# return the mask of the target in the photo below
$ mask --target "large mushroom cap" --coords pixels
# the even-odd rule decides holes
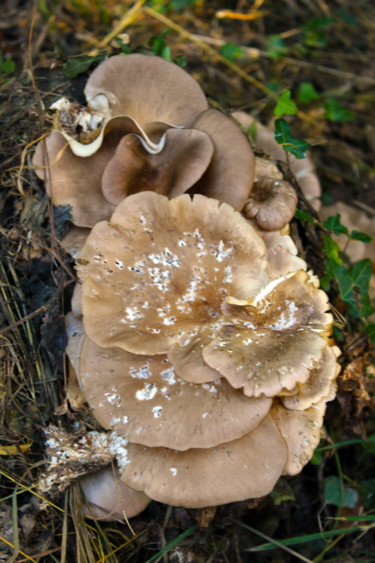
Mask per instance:
[[[109,101],[112,116],[121,115],[130,115],[142,126],[156,121],[181,126],[189,126],[198,114],[208,108],[207,101],[203,92],[197,82],[187,73],[178,66],[161,58],[138,54],[120,55],[111,57],[98,66],[91,75],[85,89],[85,94],[88,102],[100,94],[106,95]]]
[[[164,353],[184,335],[194,335],[206,329],[216,332],[220,327],[221,305],[227,295],[235,295],[239,298],[251,296],[264,285],[266,276],[265,245],[255,231],[241,215],[225,204],[219,205],[218,201],[197,195],[192,199],[187,194],[170,200],[152,192],[143,192],[128,197],[118,206],[109,223],[104,222],[97,224],[90,234],[80,255],[80,263],[77,267],[79,276],[83,282],[82,297],[85,330],[90,339],[101,347],[117,346],[127,351],[138,354]]]
[[[131,444],[128,451],[131,462],[126,465],[121,478],[129,486],[137,490],[143,490],[153,499],[172,505],[181,505],[188,508],[198,508],[217,505],[252,498],[258,498],[267,494],[272,490],[286,463],[287,453],[285,442],[270,416],[267,416],[255,430],[239,439],[210,449],[195,449],[179,452],[164,448],[146,448]]]

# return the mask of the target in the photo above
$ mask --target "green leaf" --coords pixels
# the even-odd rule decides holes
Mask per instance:
[[[323,222],[323,224],[328,230],[333,231],[335,235],[338,235],[343,233],[349,236],[349,232],[347,228],[343,225],[341,223],[341,218],[340,214],[336,214],[335,216],[330,216],[327,220]]]
[[[6,75],[12,73],[15,69],[16,65],[11,56],[9,55],[4,58],[1,52],[0,53],[0,74]]]
[[[375,324],[373,323],[368,323],[366,327],[365,328],[366,333],[368,334],[373,345],[374,344],[375,346]]]
[[[308,143],[302,140],[294,138],[291,133],[291,131],[289,123],[283,119],[277,119],[275,122],[275,140],[282,146],[284,151],[293,154],[296,158],[301,159],[306,157],[306,151],[310,146]]]
[[[243,49],[239,46],[231,42],[228,42],[221,46],[220,51],[220,52],[227,60],[232,61],[238,59],[240,59],[244,54]]]
[[[303,227],[305,223],[307,221],[312,224],[315,222],[314,218],[308,212],[298,209],[296,209],[294,217],[295,216],[301,223]]]
[[[277,60],[288,53],[289,53],[289,49],[280,35],[276,34],[268,37],[267,42],[267,53],[272,59]]]
[[[286,90],[278,97],[276,106],[274,110],[274,114],[279,118],[284,114],[297,114],[298,110],[297,106],[291,98],[291,94],[290,90]]]
[[[116,41],[123,54],[130,54],[132,51],[130,46],[123,41],[120,37],[116,36],[115,38],[114,36],[114,41]]]
[[[171,8],[176,11],[179,12],[190,6],[194,6],[196,4],[197,0],[172,0],[170,4],[171,4]]]
[[[324,104],[325,112],[325,118],[329,121],[335,122],[354,121],[354,114],[349,110],[345,108],[334,98],[330,97]]]
[[[343,488],[343,484],[339,477],[335,476],[331,476],[326,479],[324,489],[324,495],[325,501],[329,504],[333,504],[339,507],[354,508],[358,505],[359,498],[357,491],[351,487],[347,487]]]
[[[366,317],[372,314],[373,310],[369,296],[369,285],[372,273],[372,269],[371,260],[367,258],[362,260],[358,262],[348,269],[347,273],[350,278],[353,285],[359,289],[360,293],[361,316]]]
[[[106,58],[102,55],[98,55],[92,57],[84,55],[86,56],[75,57],[69,58],[65,68],[65,72],[68,78],[74,78],[79,75],[87,71],[90,67],[90,66],[96,62],[102,62]]]
[[[306,104],[312,101],[317,100],[321,97],[319,95],[318,93],[315,89],[312,83],[308,82],[303,82],[299,85],[297,95],[297,101],[302,104]]]
[[[353,229],[349,236],[350,240],[356,240],[361,241],[367,244],[373,240],[371,236],[367,235],[367,234],[360,231],[354,230]]]

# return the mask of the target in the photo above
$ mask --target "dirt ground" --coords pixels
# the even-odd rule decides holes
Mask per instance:
[[[375,561],[374,521],[375,499],[375,374],[372,324],[349,306],[332,276],[325,284],[335,311],[335,336],[342,351],[337,399],[328,405],[324,434],[313,459],[297,477],[281,478],[272,494],[265,498],[199,510],[170,507],[154,502],[128,525],[87,521],[79,513],[74,485],[55,498],[42,498],[34,486],[45,466],[45,428],[50,424],[72,429],[81,417],[67,401],[64,322],[75,279],[72,258],[56,243],[66,231],[70,215],[66,209],[53,208],[32,168],[31,160],[36,141],[53,126],[48,106],[64,94],[84,103],[83,89],[89,73],[106,56],[122,52],[145,52],[175,58],[184,57],[187,71],[198,81],[214,107],[227,111],[244,109],[265,124],[272,122],[276,98],[287,89],[299,108],[297,113],[286,116],[295,137],[309,142],[311,156],[321,183],[323,206],[341,200],[361,210],[370,221],[375,221],[375,7],[371,1],[326,0],[238,1],[153,0],[149,2],[69,0],[5,0],[0,23],[0,84],[1,224],[0,305],[0,561],[81,562],[151,561],[192,562],[243,562],[336,561],[342,563]],[[291,233],[308,263],[321,278],[326,276],[331,258],[323,244],[321,224],[317,218],[313,224],[294,219]],[[86,426],[93,429],[95,424],[87,412]],[[312,212],[300,201],[299,210]]]

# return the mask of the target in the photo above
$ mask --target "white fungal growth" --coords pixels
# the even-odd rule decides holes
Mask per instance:
[[[129,370],[129,373],[133,378],[138,379],[146,379],[151,378],[152,374],[150,370],[150,361],[148,360],[144,365],[137,369],[132,366]]]
[[[225,258],[227,258],[232,255],[233,250],[233,246],[228,246],[226,249],[224,243],[221,239],[219,243],[217,246],[213,244],[210,244],[210,253],[215,257],[218,262],[222,262]]]
[[[138,320],[142,318],[143,318],[144,315],[137,309],[135,308],[127,307],[126,310],[126,318],[131,321]]]
[[[107,401],[110,405],[114,405],[117,403],[121,402],[121,396],[116,393],[105,393],[106,398],[107,396]]]
[[[143,388],[143,389],[137,391],[136,394],[136,398],[139,400],[150,400],[154,398],[157,392],[157,388],[155,384],[151,383],[146,383]]]
[[[122,261],[118,259],[115,259],[115,265],[121,270],[125,269],[124,268],[124,265]]]
[[[177,468],[175,467],[170,467],[169,470],[172,474],[174,476],[176,476],[178,472]]]
[[[176,383],[175,375],[173,366],[170,368],[161,372],[161,374],[160,374],[163,380],[165,381],[170,385],[172,385]]]
[[[112,456],[116,458],[120,471],[124,470],[126,466],[130,461],[128,458],[128,449],[127,451],[128,440],[114,431],[110,433],[108,439],[108,443],[109,451]]]
[[[167,247],[159,254],[150,254],[148,257],[151,262],[156,265],[168,266],[169,267],[178,268],[182,265],[177,255],[172,252]]]
[[[159,406],[156,406],[152,408],[152,410],[154,418],[158,418],[160,417],[162,413],[163,407]]]
[[[216,393],[218,392],[217,388],[213,385],[212,385],[205,383],[203,385],[202,383],[202,388],[212,393]]]

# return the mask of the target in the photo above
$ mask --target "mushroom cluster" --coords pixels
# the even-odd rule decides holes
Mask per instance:
[[[126,486],[161,502],[188,507],[203,507],[263,496],[270,492],[280,476],[297,474],[310,458],[319,440],[326,403],[334,397],[338,350],[330,340],[331,317],[326,294],[318,288],[318,282],[299,257],[290,238],[275,231],[261,236],[243,216],[228,205],[198,194],[191,198],[188,194],[171,199],[153,192],[142,192],[128,197],[116,207],[110,221],[99,222],[91,231],[79,256],[77,267],[80,282],[76,289],[73,312],[70,317],[68,353],[74,366],[84,397],[101,426],[126,440],[127,444],[116,456],[121,480]]]
[[[116,205],[128,195],[139,191],[150,190],[172,197],[186,192],[193,193],[199,192],[226,202],[239,210],[243,208],[253,183],[254,171],[254,156],[246,138],[233,120],[215,109],[209,109],[205,95],[196,81],[178,66],[161,58],[137,54],[113,56],[98,66],[88,80],[85,90],[88,107],[79,112],[74,104],[62,103],[54,105],[58,112],[58,126],[46,139],[37,145],[33,161],[38,176],[45,180],[47,191],[55,205],[72,205],[72,223],[79,227],[93,227],[98,221],[109,219]]]
[[[338,350],[329,339],[332,321],[326,294],[298,254],[292,239],[280,232],[293,216],[297,197],[273,162],[255,159],[246,137],[233,119],[209,107],[199,84],[177,66],[157,57],[129,55],[111,57],[91,74],[85,89],[88,106],[84,108],[62,99],[56,104],[57,128],[36,148],[33,163],[55,205],[71,205],[73,228],[62,243],[77,260],[78,281],[67,320],[68,343],[67,352],[83,396],[99,424],[108,432],[98,440],[105,445],[102,466],[115,459],[118,468],[107,468],[81,480],[82,489],[94,515],[107,518],[137,515],[152,498],[168,504],[199,508],[268,495],[281,475],[295,475],[308,462],[319,439],[326,403],[334,397]]]

